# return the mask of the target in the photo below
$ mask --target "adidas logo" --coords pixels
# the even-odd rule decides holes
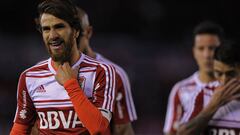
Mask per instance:
[[[36,92],[39,93],[43,93],[47,91],[45,90],[43,85],[39,85],[41,86],[37,87]]]

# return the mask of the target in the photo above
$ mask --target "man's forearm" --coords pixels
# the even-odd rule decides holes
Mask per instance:
[[[78,81],[75,79],[71,79],[64,84],[65,89],[66,89],[74,107],[74,109],[86,128],[87,128],[90,133],[95,135],[99,133],[104,134],[104,133],[108,127],[109,123],[109,122],[106,117],[103,116],[99,109],[92,104],[84,94],[80,87],[79,86]]]

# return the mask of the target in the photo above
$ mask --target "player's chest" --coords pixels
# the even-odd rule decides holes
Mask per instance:
[[[55,76],[49,76],[51,77],[41,78],[26,78],[27,86],[28,91],[32,100],[35,101],[54,100],[65,99],[69,99],[68,93],[67,92],[63,86],[62,86],[56,81]],[[91,98],[92,96],[95,80],[96,73],[94,72],[83,72],[78,74],[78,81],[80,86],[84,92],[87,97]]]
[[[214,115],[211,121],[210,122],[211,125],[225,126],[226,125],[240,129],[240,101],[231,101],[231,102],[219,108],[215,114]]]

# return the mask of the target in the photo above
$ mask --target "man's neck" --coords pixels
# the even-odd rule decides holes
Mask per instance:
[[[96,54],[89,45],[86,49],[86,55],[91,57],[92,58],[96,59],[94,58],[96,58]]]
[[[70,59],[70,61],[68,61],[70,65],[71,66],[72,66],[79,60],[81,56],[81,52],[75,51],[77,52],[73,52],[73,54]],[[60,66],[58,65],[62,65],[64,63],[52,61],[52,63],[55,69],[56,69]]]
[[[203,71],[199,71],[199,80],[204,83],[208,83],[216,80],[214,79],[216,78],[212,77],[214,76],[209,73]]]

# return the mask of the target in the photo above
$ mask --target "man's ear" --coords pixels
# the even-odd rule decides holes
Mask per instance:
[[[77,38],[78,38],[80,34],[80,30],[74,30],[76,31],[74,37]]]
[[[93,27],[92,26],[88,26],[86,32],[87,32],[86,35],[89,40],[92,36],[93,32]]]
[[[194,59],[196,60],[196,56],[195,49],[196,49],[194,45],[192,48],[192,54]]]

